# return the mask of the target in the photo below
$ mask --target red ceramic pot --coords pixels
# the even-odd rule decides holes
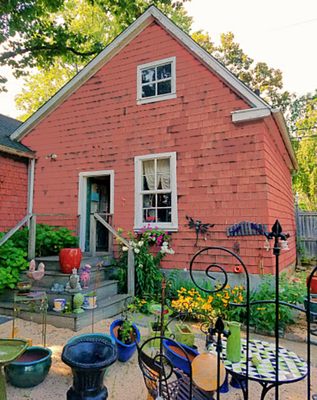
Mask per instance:
[[[317,276],[313,276],[311,282],[310,288],[310,292],[313,294],[317,294]],[[308,285],[309,276],[307,278],[307,283]]]
[[[79,269],[82,257],[82,253],[80,248],[65,248],[60,250],[59,256],[60,268],[62,273],[67,274],[71,274],[74,268]]]

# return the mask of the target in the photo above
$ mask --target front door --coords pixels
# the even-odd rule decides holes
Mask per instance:
[[[99,221],[91,220],[93,214],[98,213],[107,221],[109,214],[113,212],[113,207],[111,203],[113,197],[111,192],[113,184],[113,174],[102,174],[101,170],[94,175],[91,173],[80,173],[80,193],[79,197],[80,221],[80,246],[83,251],[91,253],[94,252],[102,253],[111,251],[113,249],[109,249],[109,232]],[[95,241],[95,247],[93,244]]]

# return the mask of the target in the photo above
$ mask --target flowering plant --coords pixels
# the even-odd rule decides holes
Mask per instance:
[[[161,285],[162,275],[159,268],[161,260],[168,254],[174,254],[174,250],[170,246],[171,236],[160,229],[148,226],[143,228],[137,234],[131,233],[128,234],[129,240],[129,246],[133,249],[135,262],[136,276],[136,296],[147,296],[154,299],[158,299],[161,289]],[[127,255],[129,248],[119,242],[120,250],[119,258],[117,261],[122,267],[127,264]]]
[[[231,289],[230,285],[226,285],[225,288],[218,292],[216,291],[210,294],[203,294],[199,291],[193,288],[191,289],[187,289],[183,287],[177,291],[178,295],[177,299],[174,300],[170,303],[173,309],[179,312],[186,312],[195,318],[195,313],[198,317],[203,314],[214,317],[220,314],[227,319],[234,319],[239,316],[235,314],[240,312],[240,308],[235,307],[229,308],[229,303],[235,303],[239,304],[243,302],[245,297],[243,286],[235,286]]]

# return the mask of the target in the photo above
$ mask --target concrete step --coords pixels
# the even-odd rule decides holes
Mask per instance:
[[[80,267],[82,267],[86,264],[88,264],[92,266],[92,267],[98,265],[96,264],[100,264],[105,267],[106,266],[110,265],[112,263],[113,257],[111,253],[108,253],[104,255],[100,256],[95,256],[93,257],[88,255],[84,253],[81,262]],[[48,256],[46,257],[36,257],[36,261],[37,265],[42,261],[45,265],[45,270],[48,271],[53,271],[60,272],[59,256]]]
[[[50,270],[46,270],[43,278],[39,281],[33,281],[33,285],[43,288],[45,290],[50,289],[53,285],[55,283],[63,284],[65,286],[69,280],[70,274],[64,274],[58,271]],[[98,269],[97,267],[92,267],[90,274],[90,280],[89,287],[100,286],[100,283],[106,280],[109,275],[105,272],[108,267]],[[21,281],[27,281],[31,280],[27,277],[27,271],[23,271],[21,275]]]
[[[93,310],[86,310],[80,314],[76,314],[72,313],[68,314],[59,313],[52,311],[48,311],[46,317],[46,323],[61,328],[66,328],[77,331],[87,326],[92,325],[93,322],[97,322],[103,319],[111,317],[121,313],[128,303],[131,296],[126,294],[117,294],[104,299],[101,301],[97,301],[97,308]],[[37,323],[41,324],[43,315],[40,313],[35,313],[21,307],[21,309],[17,317],[26,320],[31,320]],[[0,314],[11,316],[13,315],[13,302],[0,302]]]
[[[101,302],[106,298],[116,295],[118,292],[118,281],[111,280],[107,280],[99,284],[98,288],[94,289],[92,286],[88,289],[84,289],[78,293],[86,294],[95,291],[97,296],[97,302]],[[73,296],[77,293],[72,293],[65,291],[57,293],[50,290],[47,290],[46,292],[50,309],[53,308],[54,299],[58,298],[62,298],[66,299],[66,302],[72,302]],[[33,286],[32,290],[43,290],[43,288],[34,288]]]

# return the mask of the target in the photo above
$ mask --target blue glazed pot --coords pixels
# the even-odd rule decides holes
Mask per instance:
[[[39,346],[31,346],[25,351],[23,355],[16,360],[5,367],[6,376],[11,385],[22,388],[34,387],[43,382],[46,377],[48,373],[52,363],[51,358],[52,353],[50,349]]]
[[[116,344],[114,340],[110,335],[103,333],[90,333],[86,334],[83,334],[75,336],[68,340],[67,343],[68,344],[72,343],[76,340],[82,338],[88,338],[105,339],[109,341],[110,343],[115,344]]]
[[[185,355],[181,355],[181,349],[176,349],[176,347],[174,343],[168,340],[164,339],[163,342],[163,346],[165,354],[171,362],[174,367],[183,370],[186,374],[190,374],[190,368],[188,362],[188,361]],[[191,361],[200,353],[198,351],[184,344],[180,343],[181,347],[187,352],[190,362]]]
[[[110,326],[110,334],[117,346],[118,354],[118,360],[122,362],[125,362],[129,360],[133,355],[136,350],[136,343],[140,342],[141,335],[139,330],[135,324],[133,324],[133,327],[136,333],[136,342],[129,344],[125,344],[117,338],[117,327],[121,326],[122,322],[124,322],[120,319],[116,319],[118,320],[113,321],[111,325]]]

